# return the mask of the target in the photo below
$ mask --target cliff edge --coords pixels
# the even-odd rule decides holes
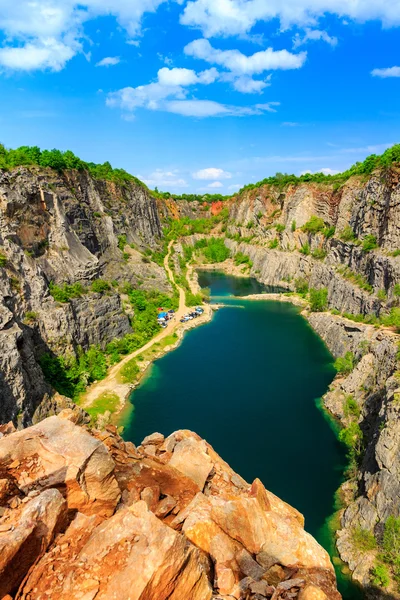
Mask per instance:
[[[166,438],[158,433],[147,436],[139,447],[121,439],[113,426],[91,432],[75,423],[80,417],[74,411],[66,410],[29,428],[16,432],[11,424],[1,426],[0,441],[0,597],[15,600],[94,600],[117,598],[121,600],[157,600],[262,599],[339,600],[333,568],[328,555],[304,529],[302,515],[268,491],[257,478],[250,486],[222,460],[208,443],[191,431],[177,431]]]

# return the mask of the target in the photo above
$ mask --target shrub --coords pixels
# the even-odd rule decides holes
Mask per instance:
[[[322,218],[318,217],[314,215],[310,217],[310,219],[301,227],[302,231],[307,233],[314,234],[321,232],[325,229],[325,224]]]
[[[377,563],[371,570],[371,580],[372,584],[378,586],[383,587],[387,587],[390,582],[390,575],[387,566],[381,563]]]
[[[117,239],[118,239],[118,248],[122,251],[123,251],[127,243],[127,239],[126,235],[122,234],[123,235],[119,235]]]
[[[374,249],[378,248],[377,238],[373,235],[366,235],[362,242],[362,248],[364,252],[368,252]]]
[[[298,251],[305,255],[309,255],[310,253],[310,246],[308,242],[304,243]]]
[[[331,237],[335,234],[335,227],[333,226],[327,226],[322,232],[325,237],[325,238],[329,239]]]
[[[285,229],[285,225],[281,224],[277,224],[276,227],[275,226],[277,232],[280,233],[284,231]]]
[[[25,314],[25,319],[24,319],[26,323],[30,323],[36,321],[37,319],[37,313],[33,311],[27,311]]]
[[[395,257],[400,256],[400,249],[398,249],[394,250],[391,254],[391,256]]]
[[[383,555],[385,562],[400,568],[400,517],[396,518],[393,516],[389,516],[384,525],[384,531],[382,544],[383,548]]]
[[[291,224],[291,231],[294,232],[295,232],[296,228],[296,222],[294,219]]]
[[[135,358],[132,358],[121,368],[120,373],[121,379],[123,383],[135,383],[136,379],[139,372],[139,368]]]
[[[341,240],[347,242],[356,240],[356,237],[354,232],[352,228],[348,225],[340,232],[339,236]]]
[[[203,301],[203,297],[202,293],[195,294],[191,293],[193,292],[187,291],[185,295],[185,300],[186,306],[191,307],[196,306],[202,303]]]
[[[296,292],[300,294],[304,295],[309,292],[308,291],[309,287],[308,282],[305,278],[297,278],[294,283]]]
[[[395,296],[399,297],[400,295],[400,284],[395,284],[394,289],[393,287],[393,292]]]
[[[386,301],[387,297],[386,291],[383,289],[382,289],[378,291],[377,296],[380,301]]]
[[[343,357],[338,357],[333,365],[338,373],[346,374],[350,373],[353,369],[355,365],[355,358],[352,352],[348,351]]]
[[[110,286],[108,282],[104,280],[100,279],[99,279],[92,282],[91,287],[92,291],[98,293],[102,293],[110,290]]]
[[[50,282],[49,289],[50,293],[56,301],[63,303],[69,302],[71,299],[80,297],[87,291],[81,283],[77,282],[71,285],[65,284],[62,286],[58,286]]]
[[[274,249],[278,248],[279,242],[278,238],[275,238],[269,242],[268,246],[270,249]]]
[[[0,252],[0,267],[5,267],[5,266],[7,262],[7,258],[4,253]]]
[[[358,419],[360,415],[360,409],[356,401],[352,395],[349,395],[345,398],[344,403],[344,415],[347,417],[354,417]]]
[[[309,293],[310,295],[310,310],[313,312],[321,312],[327,309],[327,305],[328,292],[327,288],[321,288],[319,289],[311,288]]]
[[[229,258],[231,253],[229,249],[225,244],[223,238],[216,238],[212,237],[206,241],[206,245],[203,250],[203,254],[206,262],[211,263],[215,263],[222,262]]]
[[[359,527],[355,527],[352,531],[351,536],[353,544],[357,550],[362,551],[369,551],[375,549],[377,544],[374,534],[370,531],[366,529]]]
[[[323,260],[327,255],[327,252],[322,248],[316,248],[312,253],[312,257],[319,260]]]
[[[242,264],[246,264],[251,268],[253,264],[249,256],[241,252],[237,252],[234,258],[235,265],[238,266]]]

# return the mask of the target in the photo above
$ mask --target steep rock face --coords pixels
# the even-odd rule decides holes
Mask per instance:
[[[113,427],[91,434],[67,420],[75,416],[66,410],[64,418],[52,417],[24,431],[7,435],[0,440],[0,546],[9,548],[0,558],[2,594],[15,599],[117,598],[121,600],[186,600],[292,598],[311,598],[339,600],[333,569],[327,554],[303,528],[303,518],[297,511],[266,490],[258,479],[250,486],[226,464],[205,441],[190,431],[177,431],[166,439],[160,434],[149,435],[138,448],[120,438]]]
[[[345,409],[345,399],[351,396],[356,402],[360,413],[357,419],[363,433],[366,450],[360,465],[355,489],[345,483],[342,490],[349,503],[342,516],[342,527],[338,535],[337,545],[342,558],[349,564],[355,578],[368,590],[370,586],[370,569],[374,566],[375,554],[362,552],[354,545],[352,534],[355,528],[362,528],[376,533],[390,515],[400,516],[400,423],[399,418],[400,406],[396,398],[400,388],[400,383],[394,374],[397,368],[398,336],[389,331],[376,330],[373,326],[355,323],[346,319],[324,313],[314,313],[307,318],[315,330],[324,340],[335,357],[343,356],[347,352],[352,352],[355,358],[356,366],[349,375],[337,378],[323,399],[326,408],[347,427],[349,423],[349,416]],[[377,590],[372,590],[372,596],[377,596]]]
[[[49,291],[50,280],[58,284],[80,282],[87,283],[96,278],[141,284],[143,288],[171,291],[170,284],[162,267],[144,258],[139,250],[158,249],[162,232],[160,203],[150,196],[147,190],[133,182],[118,185],[112,182],[95,180],[86,172],[70,171],[60,174],[51,169],[22,168],[0,173],[0,249],[5,265],[0,267],[0,422],[11,420],[28,425],[37,407],[48,398],[51,391],[36,360],[41,352],[48,351],[63,355],[76,352],[79,346],[85,350],[94,343],[101,346],[132,331],[128,317],[124,312],[120,295],[115,291],[104,294],[90,293],[62,304],[55,302]],[[127,246],[125,256],[119,247],[124,239],[135,245],[136,250]]]
[[[378,292],[386,294],[389,304],[396,299],[395,287],[400,281],[400,258],[389,254],[400,248],[400,171],[397,166],[385,171],[379,171],[366,178],[352,177],[338,189],[332,185],[302,184],[297,186],[291,185],[282,190],[276,186],[266,185],[246,192],[231,201],[228,235],[250,239],[247,245],[239,240],[227,240],[230,247],[248,254],[254,263],[251,273],[264,282],[271,285],[284,284],[292,290],[295,278],[305,277],[313,287],[327,287],[329,306],[338,310],[357,314],[380,313],[385,307],[385,301],[378,298]],[[300,229],[314,216],[320,218],[329,226],[337,228],[332,237],[326,238],[322,233],[310,234]],[[363,249],[361,242],[367,236],[374,236],[379,247],[369,252]],[[350,229],[354,232],[354,240],[344,241],[340,237]],[[307,243],[310,249],[310,256],[298,252]],[[279,249],[270,252],[268,247],[275,239]],[[324,252],[318,261],[311,256],[314,251]],[[353,273],[362,277],[357,282]]]

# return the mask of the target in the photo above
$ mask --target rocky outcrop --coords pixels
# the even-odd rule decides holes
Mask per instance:
[[[265,598],[339,600],[333,569],[327,554],[303,528],[303,518],[297,511],[267,491],[258,479],[250,486],[226,464],[204,440],[190,431],[177,431],[166,439],[160,434],[149,435],[138,448],[121,439],[113,426],[92,434],[68,420],[76,416],[66,410],[63,417],[51,417],[26,430],[4,435],[0,440],[0,549],[0,594],[18,600],[66,599],[180,600],[235,599],[260,600]]]
[[[340,186],[325,184],[303,183],[282,188],[268,184],[246,192],[231,201],[227,243],[234,252],[240,251],[248,254],[253,262],[251,274],[267,285],[284,285],[293,290],[295,278],[304,277],[312,287],[327,287],[329,306],[339,311],[364,315],[372,313],[378,315],[398,300],[395,287],[400,281],[400,257],[390,255],[400,248],[400,230],[397,224],[400,218],[400,169],[396,165],[385,171],[378,171],[367,177],[353,177]],[[333,228],[327,237],[323,232],[311,233],[301,230],[311,217],[321,218],[326,226]],[[365,251],[361,243],[367,236],[373,236],[377,244],[376,249]],[[343,242],[343,232],[353,231],[354,238]],[[298,251],[306,245],[310,246],[308,254],[302,254]],[[269,247],[272,242],[278,247],[272,251]]]
[[[345,409],[345,400],[350,397],[356,401],[359,414],[356,418],[362,431],[365,449],[356,478],[352,483],[345,482],[342,490],[347,506],[343,512],[341,522],[342,528],[338,533],[337,545],[341,556],[349,565],[355,578],[368,590],[370,586],[370,570],[374,564],[376,554],[360,551],[354,543],[352,534],[356,528],[369,530],[379,538],[383,524],[389,516],[400,516],[400,487],[399,483],[400,469],[400,431],[399,418],[400,406],[397,395],[400,391],[400,382],[396,373],[398,366],[397,356],[399,337],[392,332],[385,330],[378,330],[373,326],[355,323],[346,319],[325,313],[314,313],[307,318],[318,334],[322,337],[335,357],[343,356],[347,352],[354,354],[355,368],[346,376],[337,377],[323,400],[326,407],[344,426],[350,425],[349,415]],[[377,590],[373,589],[371,597],[377,597]]]
[[[104,348],[107,343],[133,331],[116,287],[104,294],[90,292],[67,303],[56,303],[49,292],[50,281],[60,284],[80,282],[88,287],[92,280],[100,278],[150,289],[156,288],[167,292],[172,290],[163,268],[142,253],[160,249],[162,231],[161,218],[163,214],[160,202],[151,197],[146,188],[132,181],[119,184],[94,179],[85,171],[67,171],[60,173],[51,169],[21,167],[10,171],[0,171],[0,422],[13,421],[23,426],[31,423],[34,412],[53,392],[44,380],[38,361],[40,354],[49,351],[59,355],[75,354],[80,346],[84,350],[94,344]],[[126,239],[125,255],[121,249]]]

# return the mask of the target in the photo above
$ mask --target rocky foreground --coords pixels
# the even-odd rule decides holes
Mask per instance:
[[[16,432],[12,425],[0,426],[0,597],[4,600],[72,600],[183,600],[234,599],[261,600],[265,598],[311,600],[339,599],[334,572],[328,555],[304,529],[302,515],[268,491],[258,479],[249,485],[220,458],[209,444],[190,431],[178,431],[166,438],[158,433],[148,436],[139,447],[123,441],[112,425],[102,432],[89,430],[76,424],[80,417],[70,409],[51,417],[30,428]]]

